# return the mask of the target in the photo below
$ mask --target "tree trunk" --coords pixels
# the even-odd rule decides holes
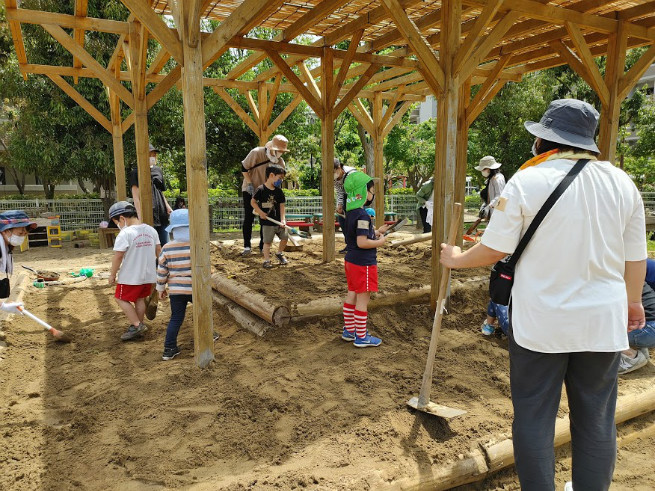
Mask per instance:
[[[46,200],[47,199],[54,199],[55,191],[56,184],[46,180],[44,180],[43,185]]]
[[[357,126],[357,130],[364,152],[365,159],[366,165],[366,173],[370,176],[374,176],[374,146],[373,139],[369,136],[367,138],[366,133],[362,125],[358,123]]]
[[[88,191],[85,185],[85,184],[81,178],[78,178],[77,182],[83,194],[88,194]]]

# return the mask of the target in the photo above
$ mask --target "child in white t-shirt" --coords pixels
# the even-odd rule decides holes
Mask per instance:
[[[145,299],[151,294],[156,278],[156,260],[161,251],[160,241],[157,231],[149,225],[140,223],[134,206],[126,201],[120,201],[111,206],[109,212],[109,217],[118,227],[120,231],[115,241],[114,248],[115,253],[113,258],[109,280],[110,285],[116,284],[115,298],[117,303],[126,315],[130,323],[127,331],[121,336],[121,340],[125,341],[143,337],[147,328],[143,323],[146,308]]]

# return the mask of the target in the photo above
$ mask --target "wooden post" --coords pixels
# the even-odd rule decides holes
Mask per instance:
[[[112,130],[113,151],[115,168],[116,190],[116,200],[121,201],[126,200],[126,188],[124,156],[123,135],[121,125],[120,104],[120,100],[116,94],[109,90],[110,107]]]
[[[200,20],[196,3],[201,0],[184,0],[182,11],[185,19],[182,39],[184,63],[182,72],[186,165],[188,191],[191,246],[193,305],[194,338],[196,364],[202,368],[207,367],[214,358],[212,305],[210,263],[209,218],[206,149],[206,137],[204,105],[202,42],[199,36],[192,35],[200,28]]]
[[[377,178],[375,182],[375,199],[374,204],[376,215],[376,228],[384,224],[384,171],[383,150],[384,138],[382,122],[383,117],[382,112],[383,108],[381,91],[375,91],[372,103],[373,126],[374,132],[371,136],[373,138],[374,152],[374,177]],[[389,106],[387,110],[390,111],[393,109]]]
[[[440,62],[445,75],[443,90],[439,93],[437,98],[438,112],[436,135],[435,177],[434,210],[433,214],[432,265],[432,273],[431,277],[432,289],[430,305],[433,311],[436,307],[441,269],[439,259],[440,243],[445,242],[447,222],[453,206],[453,196],[457,155],[457,135],[460,85],[458,76],[453,76],[454,57],[459,46],[461,31],[460,19],[461,15],[461,0],[442,0],[441,15],[441,37]]]
[[[129,46],[126,52],[126,58],[132,81],[132,88],[134,99],[134,115],[135,137],[137,160],[140,203],[141,203],[140,218],[144,223],[153,224],[153,212],[152,189],[149,159],[149,143],[146,94],[145,89],[147,36],[147,32],[138,21],[131,21],[130,26],[130,33]]]
[[[461,203],[464,207],[465,199],[466,178],[467,166],[467,153],[469,126],[466,122],[466,111],[470,100],[471,84],[471,80],[469,77],[462,85],[460,89],[458,114],[457,143],[456,174],[456,178],[454,194],[454,202]],[[456,243],[461,248],[462,244],[463,227],[459,226]],[[464,217],[464,209],[461,216]]]
[[[601,158],[613,163],[615,161],[621,99],[619,96],[619,84],[625,68],[625,59],[627,40],[627,36],[623,27],[623,22],[620,22],[618,33],[611,33],[609,37],[608,50],[605,77],[605,83],[609,92],[609,100],[607,105],[603,105],[599,122],[599,148],[601,152]]]
[[[268,95],[267,87],[265,82],[260,82],[258,86],[258,102],[259,110],[258,127],[259,133],[258,131],[259,145],[264,146],[268,139],[266,133],[268,122],[264,121],[265,115],[267,112]]]
[[[331,103],[331,93],[333,89],[333,53],[331,49],[324,48],[321,64],[322,69],[321,84],[321,101],[323,112],[321,123],[322,147],[322,169],[321,173],[323,208],[323,247],[322,258],[324,262],[332,262],[335,258],[335,204],[333,175],[334,149],[334,107]]]

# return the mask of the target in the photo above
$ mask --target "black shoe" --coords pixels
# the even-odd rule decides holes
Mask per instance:
[[[163,361],[167,361],[171,360],[181,352],[179,348],[177,346],[173,348],[165,348],[163,353],[162,358]]]

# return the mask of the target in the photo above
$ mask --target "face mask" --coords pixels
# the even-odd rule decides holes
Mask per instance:
[[[119,230],[123,230],[126,226],[126,225],[121,226],[120,217],[119,218],[119,219],[117,223],[117,226]]]
[[[282,184],[283,180],[282,179],[278,179],[278,180],[274,182],[274,186],[278,188],[280,188]]]
[[[152,156],[150,157],[149,158],[149,164],[151,167],[156,165],[156,157]]]
[[[490,170],[488,169],[483,169],[481,172],[482,176],[486,178],[487,176],[488,178],[490,174]]]
[[[266,153],[267,157],[271,162],[276,163],[278,162],[278,157],[277,152],[272,151],[268,148],[266,148]]]
[[[538,153],[537,149],[536,144],[537,143],[536,138],[532,146],[531,151],[534,157],[538,155]]]
[[[12,246],[17,247],[18,247],[22,245],[24,241],[26,236],[22,236],[14,235],[12,234],[9,238],[9,242]]]
[[[373,201],[375,197],[375,194],[371,193],[372,195],[371,200],[367,199],[364,204],[364,207],[368,207]]]

